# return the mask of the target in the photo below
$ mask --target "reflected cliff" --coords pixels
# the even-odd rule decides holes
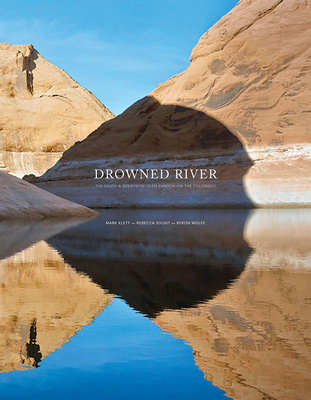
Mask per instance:
[[[251,212],[245,227],[244,237],[254,250],[239,278],[212,299],[189,309],[163,311],[153,320],[163,329],[184,340],[192,347],[196,363],[204,373],[206,378],[225,391],[227,395],[237,400],[282,399],[306,399],[310,397],[311,377],[311,298],[310,294],[311,280],[311,210],[258,210]]]
[[[165,309],[190,307],[213,297],[241,273],[251,252],[249,245],[243,238],[244,226],[249,210],[188,210],[186,215],[182,210],[105,210],[100,217],[72,229],[67,230],[49,240],[50,244],[64,257],[65,261],[79,271],[86,273],[103,288],[123,298],[131,307],[151,317]],[[184,221],[185,217],[189,221],[204,220],[205,225],[107,225],[106,221],[148,221],[171,222]]]
[[[44,359],[58,348],[103,310],[115,296],[124,300],[129,306],[152,320],[166,333],[184,341],[193,351],[194,363],[203,371],[205,378],[235,400],[289,399],[301,400],[309,397],[311,383],[311,292],[311,210],[266,209],[262,210],[190,210],[186,213],[182,210],[105,210],[100,217],[77,225],[50,225],[50,221],[18,226],[1,224],[0,229],[5,236],[0,255],[7,258],[0,260],[0,336],[1,342],[0,371],[5,372],[44,365]],[[118,333],[127,349],[134,345],[128,330],[125,314],[118,314],[118,309],[111,307],[117,315],[110,312],[106,328]],[[177,225],[177,221],[204,221],[204,225]],[[47,239],[18,252],[15,251],[39,239],[40,233]],[[108,354],[100,372],[105,373],[110,364]],[[138,221],[158,221],[158,225],[133,224]],[[110,356],[119,349],[112,346]],[[88,347],[82,340],[79,345]],[[115,220],[117,224],[106,224]]]
[[[195,362],[204,373],[206,379],[225,391],[229,397],[236,399],[307,399],[311,385],[311,299],[310,295],[311,279],[311,210],[238,210],[194,210],[186,214],[179,210],[155,211],[106,210],[101,217],[50,238],[49,243],[60,252],[66,261],[79,271],[84,271],[106,290],[121,297],[131,306],[153,319],[163,330],[184,341],[192,347]],[[205,220],[206,226],[106,226],[105,220],[166,220],[175,221],[185,219],[190,220]]]
[[[175,337],[185,340],[193,349],[195,362],[204,373],[206,379],[225,391],[228,396],[237,400],[288,399],[307,399],[310,394],[311,380],[311,300],[310,295],[311,271],[300,272],[280,269],[262,270],[246,269],[236,283],[213,299],[190,309],[164,311],[153,320],[164,330],[171,332]]]
[[[44,359],[62,345],[79,330],[92,322],[95,316],[99,315],[112,299],[112,295],[108,294],[86,276],[78,273],[68,265],[64,261],[60,255],[44,241],[41,241],[31,247],[0,261],[0,307],[1,311],[0,324],[0,372],[6,372],[23,369],[27,367],[37,368]]]

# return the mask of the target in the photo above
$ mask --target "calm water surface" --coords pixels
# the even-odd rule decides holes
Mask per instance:
[[[89,221],[42,221],[35,223],[0,222],[0,381],[1,399],[20,399],[26,396],[45,399],[225,399],[311,399],[311,212],[307,210],[105,210],[100,217]],[[142,225],[141,221],[154,221],[155,225]],[[191,225],[195,221],[203,221],[205,225]]]

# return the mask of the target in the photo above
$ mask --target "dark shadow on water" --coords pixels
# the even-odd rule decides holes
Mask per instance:
[[[60,253],[66,262],[79,271],[87,274],[104,289],[123,298],[132,307],[143,314],[153,317],[162,310],[190,307],[213,297],[221,290],[226,288],[231,281],[238,277],[244,267],[251,250],[243,238],[243,229],[249,211],[243,210],[189,210],[186,215],[182,210],[106,210],[100,217],[72,229],[67,230],[49,239],[48,243]],[[185,220],[190,221],[205,221],[205,225],[150,225],[106,225],[106,221],[114,220],[119,221],[181,221]]]

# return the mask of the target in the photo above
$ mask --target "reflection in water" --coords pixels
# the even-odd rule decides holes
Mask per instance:
[[[37,343],[37,332],[36,319],[34,319],[30,327],[29,342],[26,342],[27,358],[28,359],[33,359],[33,361],[32,366],[36,368],[40,366],[38,365],[42,358],[42,354],[40,351],[40,347]],[[22,364],[25,364],[25,359],[22,355],[22,351],[21,354]]]
[[[235,399],[307,399],[310,392],[311,356],[311,300],[310,296],[311,272],[295,272],[280,270],[253,270],[247,268],[233,285],[212,300],[191,309],[165,311],[153,319],[161,328],[171,332],[175,337],[184,339],[193,349],[196,363],[204,373],[206,378],[227,392],[229,396]]]
[[[239,278],[226,289],[212,299],[187,310],[172,310],[164,311],[153,320],[163,329],[170,331],[176,337],[184,339],[193,349],[196,362],[208,380],[226,391],[229,396],[235,399],[310,399],[311,378],[311,297],[310,293],[311,281],[311,250],[310,246],[311,232],[311,212],[307,210],[257,210],[252,211],[245,228],[245,238],[254,250]]]
[[[19,369],[22,365],[36,367],[46,357],[101,311],[115,295],[125,300],[131,307],[149,317],[162,329],[191,346],[196,364],[204,373],[206,379],[225,391],[230,398],[245,400],[280,399],[310,399],[311,351],[311,248],[311,212],[307,210],[195,210],[187,212],[186,217],[183,210],[105,210],[101,217],[62,232],[49,239],[21,252],[0,262],[0,282],[1,304],[0,337],[2,345],[0,360],[0,371]],[[157,226],[131,225],[105,225],[106,220],[153,220],[205,220],[206,226],[193,226],[161,225]],[[128,338],[128,331],[125,322],[118,321],[123,340],[129,348],[134,345]],[[112,330],[117,322],[107,319]],[[107,372],[107,365],[102,365],[102,373]],[[93,281],[80,272],[88,274]]]
[[[78,273],[65,263],[61,256],[45,242],[41,241],[35,245],[6,259],[0,261],[0,308],[1,312],[0,323],[0,372],[6,372],[21,369],[25,367],[37,367],[42,360],[53,352],[85,325],[89,324],[103,309],[113,297],[106,293],[86,276]]]
[[[186,218],[205,220],[207,227],[140,227],[105,227],[105,220],[144,220],[149,212],[149,219],[157,219],[157,211],[150,217],[150,211],[105,211],[102,217],[52,238],[50,242],[73,267],[87,273],[104,288],[119,295],[137,310],[147,314],[162,328],[191,345],[196,362],[209,381],[226,391],[227,395],[236,399],[306,399],[310,390],[311,358],[311,267],[310,262],[311,214],[309,210],[254,210],[249,213],[236,210],[214,211],[194,211]],[[165,216],[162,211],[158,215],[165,220],[183,219],[180,211],[168,212]]]
[[[76,225],[80,224],[85,220],[77,219],[79,220],[71,219],[65,220],[61,219],[54,218],[50,219],[44,219],[33,221],[21,221],[15,220],[5,221],[0,221],[0,236],[1,240],[0,253],[0,260],[8,257],[34,244],[39,241],[44,240],[51,236]]]
[[[145,221],[155,220],[168,221],[184,221],[185,215],[184,210],[105,210],[101,217],[64,232],[48,241],[64,258],[72,266],[79,271],[87,273],[93,280],[111,293],[121,296],[130,306],[151,317],[164,309],[189,307],[213,297],[220,290],[226,288],[229,282],[240,274],[251,251],[250,247],[243,238],[243,227],[249,211],[239,210],[210,211],[192,210],[187,212],[187,220],[205,220],[206,226],[156,225],[152,226],[140,225],[106,225],[106,221],[116,220]]]

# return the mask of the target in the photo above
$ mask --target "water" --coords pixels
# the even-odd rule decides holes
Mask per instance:
[[[42,221],[34,223],[0,222],[1,245],[0,250],[0,381],[1,399],[20,399],[26,396],[65,399],[225,399],[311,399],[311,211],[306,210],[105,210],[99,218],[87,222],[75,221]],[[160,221],[158,225],[137,225],[136,221]],[[108,225],[107,221],[122,221],[122,225]],[[190,225],[176,225],[178,221],[190,221]],[[206,225],[191,225],[193,221],[203,221]]]

